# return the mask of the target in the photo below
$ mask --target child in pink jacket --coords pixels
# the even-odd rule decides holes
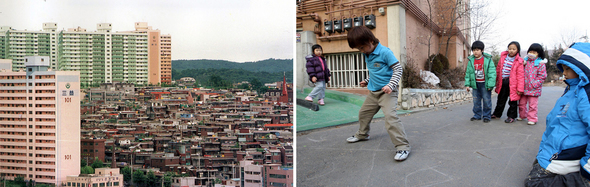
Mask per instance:
[[[498,93],[498,97],[496,107],[491,117],[493,119],[501,117],[508,99],[509,108],[507,112],[508,118],[504,121],[507,123],[512,123],[517,117],[518,101],[524,90],[524,74],[523,59],[519,56],[520,46],[518,42],[514,41],[508,44],[508,50],[501,53],[500,60],[496,69],[496,85],[495,92]]]
[[[520,117],[516,120],[523,120],[528,118],[528,125],[534,125],[538,122],[537,113],[538,98],[541,94],[542,90],[542,85],[547,75],[545,64],[547,62],[544,51],[541,45],[537,43],[533,43],[529,48],[527,52],[529,54],[524,59],[524,92],[520,99],[519,104],[519,109]],[[529,104],[528,109],[526,106],[527,102]]]

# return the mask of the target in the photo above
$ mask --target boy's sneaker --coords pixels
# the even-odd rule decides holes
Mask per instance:
[[[396,156],[395,154],[394,159],[398,161],[402,161],[406,159],[408,156],[410,152],[410,150],[399,150],[397,151],[396,152]]]
[[[485,123],[489,123],[490,121],[490,119],[483,119],[484,124]]]
[[[323,106],[325,103],[324,104],[324,99],[319,99],[318,102],[318,104]]]
[[[308,95],[305,99],[306,101],[313,102],[313,98],[312,98],[309,96]]]
[[[536,122],[528,121],[528,123],[526,124],[531,125],[536,125]]]
[[[478,119],[478,118],[473,117],[469,120],[472,121],[480,120],[482,119]]]
[[[369,140],[370,136],[366,136],[368,137],[363,139],[358,139],[357,137],[353,135],[353,136],[346,139],[347,142],[352,143],[356,143],[354,142]]]
[[[521,118],[519,117],[515,119],[518,121],[522,121],[527,119],[525,118]]]
[[[513,123],[515,121],[514,118],[512,118],[508,117],[505,121],[505,123]]]

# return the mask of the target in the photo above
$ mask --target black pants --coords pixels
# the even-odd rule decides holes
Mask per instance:
[[[564,175],[555,174],[548,171],[541,167],[536,159],[533,165],[533,167],[529,174],[524,181],[525,187],[586,187],[590,186],[590,185],[586,179],[580,175],[580,172],[575,172]]]
[[[506,103],[507,100],[509,100],[510,91],[509,82],[509,78],[503,78],[500,92],[498,96],[497,103],[496,107],[493,113],[493,115],[499,118],[501,117],[505,107]],[[507,116],[511,118],[517,118],[518,112],[517,114],[518,105],[518,101],[508,101],[509,108],[507,112]]]

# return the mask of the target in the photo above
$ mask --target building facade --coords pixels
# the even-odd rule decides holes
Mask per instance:
[[[124,181],[123,183],[124,178],[123,174],[120,174],[119,168],[95,168],[95,174],[91,174],[77,175],[67,176],[67,180],[60,186],[85,187],[103,187],[107,186],[118,187],[124,187]]]
[[[96,31],[89,31],[80,27],[57,31],[57,23],[43,23],[43,30],[38,31],[16,30],[7,26],[0,27],[0,59],[13,59],[12,70],[17,71],[24,68],[24,56],[50,56],[50,69],[65,71],[79,71],[82,86],[96,86],[102,83],[124,82],[140,85],[155,84],[163,82],[171,83],[171,35],[160,35],[160,31],[151,29],[145,22],[136,23],[136,31],[113,32],[111,23],[98,23]]]
[[[25,68],[25,56],[32,56],[36,55],[41,56],[49,56],[51,60],[50,66],[53,70],[57,68],[57,54],[58,50],[57,37],[57,23],[43,23],[43,30],[39,31],[15,30],[8,26],[4,26],[0,27],[0,59],[12,59],[12,70],[17,71]]]
[[[81,155],[82,159],[86,160],[88,165],[91,165],[94,161],[96,159],[101,160],[99,161],[105,162],[105,139],[81,139]]]
[[[449,68],[465,68],[467,57],[470,53],[469,19],[465,12],[469,7],[469,0],[434,0],[430,1],[414,0],[376,0],[371,2],[347,0],[342,1],[330,0],[306,0],[297,2],[297,31],[296,48],[298,57],[304,57],[312,54],[311,46],[315,44],[321,45],[329,68],[332,74],[332,78],[328,83],[328,88],[361,88],[357,84],[368,77],[368,72],[363,55],[356,49],[350,48],[347,41],[348,30],[355,26],[365,26],[369,28],[383,46],[390,48],[398,60],[404,65],[408,63],[415,63],[416,67],[422,68],[427,61],[429,56],[435,54],[448,54]],[[296,69],[298,82],[297,89],[303,88],[308,79],[305,67],[305,58],[297,58]],[[429,7],[434,7],[431,14]]]
[[[135,22],[135,29],[134,33],[142,33],[147,34],[148,40],[148,57],[149,61],[148,65],[149,73],[149,78],[148,83],[154,85],[161,83],[171,84],[172,79],[171,74],[171,35],[162,35],[160,30],[155,30],[145,22]]]
[[[25,67],[22,71],[13,72],[10,60],[3,60],[0,64],[0,176],[9,179],[13,179],[18,176],[22,177],[26,180],[32,180],[37,183],[60,184],[65,181],[67,175],[77,175],[81,172],[79,167],[80,159],[80,114],[80,83],[79,72],[65,71],[50,71],[50,58],[45,56],[24,57]]]

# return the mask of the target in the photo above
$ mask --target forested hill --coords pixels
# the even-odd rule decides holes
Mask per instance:
[[[234,62],[223,60],[210,60],[206,59],[192,60],[172,60],[172,69],[179,71],[189,69],[241,69],[253,72],[267,72],[271,73],[282,72],[293,72],[293,59],[271,59],[273,58],[254,62],[246,62],[242,63]]]

